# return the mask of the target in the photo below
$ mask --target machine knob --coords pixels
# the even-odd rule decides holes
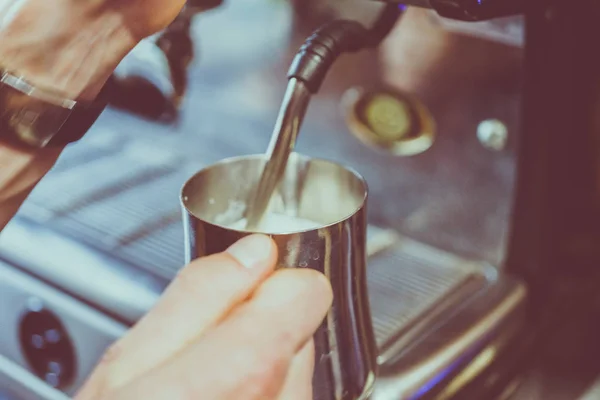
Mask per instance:
[[[383,86],[370,89],[352,88],[345,93],[341,102],[347,125],[351,133],[361,141],[369,146],[400,156],[413,156],[424,152],[432,146],[435,136],[435,121],[428,108],[423,103],[413,96],[390,87]]]
[[[30,307],[22,316],[19,327],[19,336],[21,347],[27,362],[34,373],[48,384],[58,389],[62,389],[71,384],[75,376],[76,368],[76,360],[74,347],[70,338],[59,318],[50,311],[41,307],[39,301],[29,302],[36,305]]]

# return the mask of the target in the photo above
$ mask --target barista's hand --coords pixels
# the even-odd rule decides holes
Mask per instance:
[[[142,39],[165,28],[177,15],[185,4],[184,0],[25,0],[21,2],[8,2],[9,6],[0,4],[0,62],[2,67],[21,74],[35,85],[61,92],[72,98],[93,98],[125,55]],[[10,17],[10,4],[22,4],[16,11],[14,18]]]
[[[268,399],[307,400],[312,398],[313,345],[311,337],[324,318],[332,299],[331,287],[325,277],[312,270],[288,269],[273,272],[276,256],[276,248],[270,239],[260,234],[243,238],[223,253],[197,260],[185,268],[173,282],[154,309],[113,346],[75,400],[118,400],[122,399],[175,400],[201,399],[206,400],[264,400]]]
[[[95,97],[118,64],[142,38],[166,27],[177,15],[186,0],[9,0],[0,2],[0,67],[23,76],[38,87],[56,91],[69,98],[91,100]],[[34,153],[15,149],[0,144],[0,230],[7,224],[34,186],[52,166],[60,154],[60,149],[44,149]]]

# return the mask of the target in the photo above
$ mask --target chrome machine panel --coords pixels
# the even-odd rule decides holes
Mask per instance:
[[[9,390],[20,399],[61,399],[65,397],[52,387],[60,385],[65,394],[71,395],[84,381],[108,345],[127,331],[125,326],[47,284],[11,267],[4,263],[0,263],[0,326],[4,327],[0,340],[0,388]],[[55,354],[56,358],[51,358],[52,346],[62,343],[73,348],[72,358],[65,357],[65,353]],[[26,357],[29,350],[42,356]],[[26,327],[28,317],[33,323]],[[67,378],[62,386],[61,378]],[[35,376],[32,371],[41,371]]]

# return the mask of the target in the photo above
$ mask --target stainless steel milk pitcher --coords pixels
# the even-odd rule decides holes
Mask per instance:
[[[334,295],[332,308],[314,337],[315,347],[315,372],[313,380],[313,400],[352,400],[368,398],[373,388],[377,371],[377,355],[367,294],[366,275],[366,215],[367,185],[358,173],[335,163],[311,158],[293,153],[290,158],[283,178],[270,206],[270,211],[313,221],[318,224],[318,228],[301,231],[271,234],[278,247],[278,268],[312,268],[325,274],[330,280]],[[201,170],[184,185],[181,195],[185,226],[186,254],[187,262],[199,257],[223,251],[240,238],[251,233],[227,227],[243,217],[246,204],[256,186],[266,160],[265,155],[254,155],[225,160]]]

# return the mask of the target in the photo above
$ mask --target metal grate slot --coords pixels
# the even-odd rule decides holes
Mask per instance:
[[[167,173],[170,169],[170,165],[146,163],[119,155],[109,159],[102,158],[96,161],[54,174],[50,173],[33,191],[29,201],[54,213],[64,213],[76,208],[107,197],[144,180]]]
[[[374,328],[377,342],[380,346],[451,292],[470,277],[476,274],[483,274],[483,270],[478,270],[472,263],[428,246],[419,243],[414,246],[408,245],[406,241],[401,240],[400,244],[371,258],[368,267],[368,276],[369,292]],[[437,263],[431,263],[432,259],[442,261]]]
[[[184,243],[183,226],[180,220],[160,230],[131,242],[117,249],[116,253],[134,265],[148,269],[170,280],[178,270],[183,266],[184,258]],[[389,241],[390,231],[381,229],[373,226],[369,226],[367,232],[368,242],[378,242],[380,246],[384,242]]]
[[[111,155],[111,150],[104,148],[87,147],[81,146],[82,147],[75,146],[66,150],[65,150],[52,169],[49,174],[51,176],[73,168],[77,168],[87,163],[93,162],[104,157],[107,157]]]
[[[56,225],[65,231],[86,237],[111,249],[125,242],[134,240],[139,236],[151,234],[153,230],[162,229],[174,219],[180,219],[179,190],[189,176],[189,171],[185,169],[167,175],[142,185],[137,186],[135,190],[123,191],[117,195],[74,211],[57,220]]]
[[[184,239],[182,222],[179,221],[131,243],[116,250],[115,254],[135,265],[150,271],[170,280],[184,264]]]
[[[64,151],[53,168],[51,174],[55,174],[69,169],[82,166],[82,165],[96,160],[103,157],[107,157],[114,154],[124,147],[126,140],[121,134],[112,130],[94,128],[93,132],[89,132],[79,143],[68,146]]]

